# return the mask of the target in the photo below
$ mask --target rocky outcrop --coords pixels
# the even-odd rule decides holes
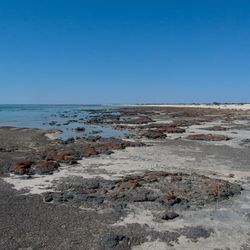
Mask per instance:
[[[167,137],[164,133],[165,132],[153,130],[147,130],[143,132],[142,135],[143,136],[149,139],[163,139]]]
[[[33,161],[27,160],[21,160],[23,161],[19,161],[14,164],[13,169],[14,173],[16,174],[23,175],[28,173],[33,163]]]
[[[182,173],[172,173],[161,171],[152,171],[144,174],[126,176],[119,180],[105,180],[100,178],[92,179],[81,179],[81,181],[74,181],[61,187],[61,193],[50,193],[51,198],[48,199],[51,200],[58,201],[58,197],[60,197],[59,201],[62,202],[70,201],[80,204],[88,204],[88,206],[106,206],[116,208],[120,211],[125,208],[128,203],[139,203],[155,202],[163,208],[175,212],[175,209],[182,210],[191,207],[201,207],[212,202],[222,200],[234,195],[240,194],[242,188],[238,185],[224,180],[214,179],[201,175],[194,174],[190,175]],[[173,219],[178,216],[165,215],[165,220]]]
[[[36,166],[35,170],[37,174],[52,174],[53,172],[59,168],[60,164],[58,162],[54,161],[42,161],[40,162],[36,165]]]
[[[226,136],[222,135],[208,134],[192,134],[187,137],[187,139],[194,140],[211,141],[225,141],[230,140],[230,138]]]

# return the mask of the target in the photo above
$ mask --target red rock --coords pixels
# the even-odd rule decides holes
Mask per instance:
[[[51,168],[56,169],[61,165],[57,162],[55,161],[41,161],[43,162],[39,162],[37,165],[37,167],[42,168],[46,168],[44,169]]]
[[[218,196],[222,187],[222,185],[218,182],[212,182],[208,185],[207,189],[210,194],[216,196]]]
[[[151,182],[155,182],[158,181],[158,177],[155,175],[150,175],[147,177],[147,181]]]
[[[48,154],[47,157],[48,160],[71,160],[75,157],[73,157],[73,152],[69,151],[62,151],[64,152],[52,153]]]
[[[169,192],[165,193],[162,197],[162,199],[168,201],[175,200],[176,198],[176,197],[172,192]]]
[[[15,162],[14,168],[14,172],[15,174],[19,174],[22,175],[27,173],[33,163],[32,161],[28,160],[22,160],[24,161],[20,161],[16,163]]]
[[[84,147],[82,150],[84,156],[87,157],[95,155],[98,155],[99,153],[94,146],[86,146],[88,147]]]

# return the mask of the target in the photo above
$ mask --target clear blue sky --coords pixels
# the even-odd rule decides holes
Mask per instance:
[[[250,0],[243,0],[150,0],[120,0],[111,1],[107,0],[40,0],[0,0],[0,103],[131,103],[154,102],[250,102]]]

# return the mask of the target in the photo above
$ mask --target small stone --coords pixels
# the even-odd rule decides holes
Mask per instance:
[[[77,160],[71,160],[69,163],[69,165],[74,165],[78,164]]]
[[[179,214],[175,213],[177,212],[170,211],[168,211],[164,213],[161,218],[164,220],[172,220],[180,216],[179,215]]]
[[[53,201],[53,197],[51,193],[47,193],[49,194],[45,194],[44,198],[44,202],[49,202]]]
[[[75,130],[77,132],[81,132],[85,131],[85,128],[83,127],[78,127],[72,130]]]
[[[126,237],[118,235],[114,235],[110,234],[112,235],[107,235],[102,238],[103,244],[104,244],[106,248],[107,246],[109,250],[110,249],[116,247],[119,243],[121,241]]]
[[[121,204],[123,203],[117,205],[113,208],[118,212],[120,212],[124,209],[127,208],[127,204]]]

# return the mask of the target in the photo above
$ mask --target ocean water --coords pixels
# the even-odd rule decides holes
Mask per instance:
[[[108,137],[112,136],[117,137],[122,137],[127,131],[118,131],[111,128],[111,126],[88,125],[84,124],[84,120],[86,120],[91,114],[90,110],[96,110],[111,109],[115,108],[111,106],[89,105],[16,105],[0,105],[0,126],[8,126],[28,128],[53,129],[57,129],[63,132],[57,136],[60,138],[65,139],[78,136],[81,137],[90,135],[94,131],[100,131],[98,134],[104,137]],[[86,128],[84,132],[77,132],[72,129],[77,127],[82,127]],[[76,120],[78,121],[67,124],[67,120]]]

